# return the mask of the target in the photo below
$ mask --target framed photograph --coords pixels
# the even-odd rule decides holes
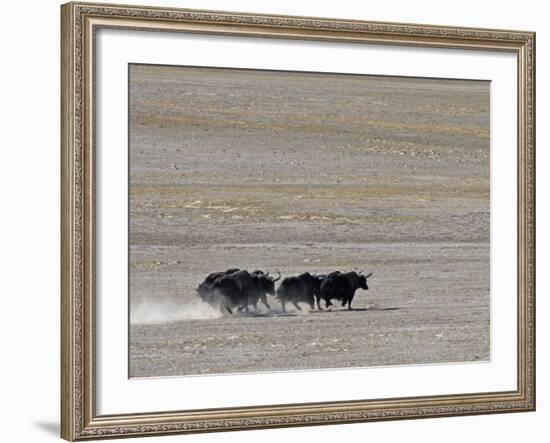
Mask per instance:
[[[526,411],[535,410],[535,35],[531,32],[96,4],[74,2],[62,5],[62,393],[62,437],[69,440],[234,430]]]

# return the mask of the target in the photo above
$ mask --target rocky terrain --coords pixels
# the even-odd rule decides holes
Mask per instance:
[[[489,166],[489,82],[131,65],[130,76],[130,376],[138,377],[277,370],[478,361],[490,359],[489,224],[490,219]],[[308,271],[357,270],[373,271],[369,291],[358,290],[352,311],[341,310],[281,313],[280,305],[272,298],[273,310],[227,317],[199,302],[194,289],[208,273],[231,267],[279,271],[285,276]]]

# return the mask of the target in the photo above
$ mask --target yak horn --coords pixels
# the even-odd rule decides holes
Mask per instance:
[[[273,283],[274,282],[278,281],[281,277],[281,273],[278,271],[277,270],[278,276],[276,279],[273,279]]]
[[[371,272],[364,277],[367,278],[368,278],[372,276],[373,274],[373,272]]]

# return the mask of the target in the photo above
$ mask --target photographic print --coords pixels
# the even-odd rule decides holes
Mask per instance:
[[[489,361],[490,354],[490,81],[396,77],[345,74],[130,64],[129,69],[129,377],[153,377]]]
[[[68,440],[194,433],[535,411],[535,32],[215,11],[70,2],[61,8],[61,436]]]

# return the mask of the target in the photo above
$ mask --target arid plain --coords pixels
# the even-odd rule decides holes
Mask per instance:
[[[137,377],[392,365],[487,361],[490,357],[490,199],[489,82],[471,81],[133,65],[130,69],[130,296],[130,376]],[[272,310],[225,317],[200,301],[194,290],[208,273],[231,267],[281,272],[285,277],[307,271],[357,270],[372,271],[368,291],[357,290],[353,312],[336,306],[330,311],[291,311],[283,316],[279,302],[271,297]]]

